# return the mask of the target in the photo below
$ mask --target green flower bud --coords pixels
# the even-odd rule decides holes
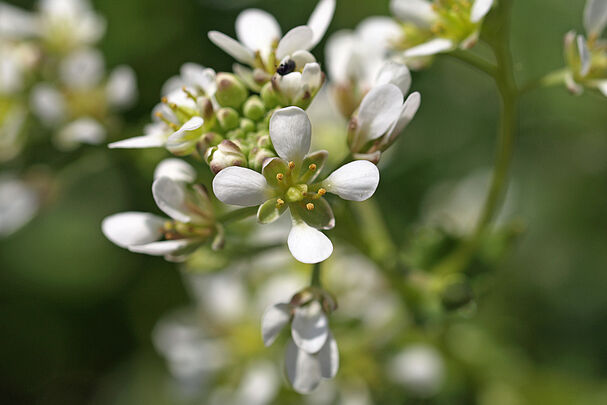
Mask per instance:
[[[237,128],[239,125],[239,116],[238,112],[234,109],[229,107],[225,107],[217,110],[217,118],[222,129],[228,131]]]
[[[216,133],[212,132],[208,132],[203,135],[202,136],[197,145],[197,149],[201,156],[204,156],[208,149],[210,147],[218,145],[223,139],[223,137]]]
[[[247,88],[245,86],[235,75],[227,73],[220,73],[216,75],[217,90],[215,96],[218,103],[222,106],[227,107],[231,107],[236,109],[240,108],[249,95]]]
[[[226,138],[232,140],[244,139],[246,135],[245,131],[241,130],[243,129],[237,128],[239,129],[235,129],[226,133]]]
[[[205,157],[206,160],[214,174],[216,174],[223,169],[230,166],[245,166],[247,161],[246,157],[237,144],[229,140],[223,140],[219,145],[209,148]]]
[[[264,117],[266,110],[264,104],[261,99],[257,96],[251,96],[245,103],[243,108],[244,116],[254,121],[258,121]]]
[[[271,82],[267,82],[262,88],[260,94],[262,100],[267,110],[268,109],[272,109],[276,107],[281,103],[273,87]]]
[[[256,127],[255,123],[251,120],[247,118],[241,118],[240,121],[240,129],[241,129],[246,133],[250,133],[255,131]]]
[[[213,120],[214,114],[214,110],[212,102],[208,97],[201,97],[197,99],[197,105],[200,112],[201,117],[205,120],[205,126],[214,121]]]
[[[261,148],[266,148],[271,149],[272,145],[271,140],[269,134],[265,133],[261,134],[263,135],[258,136],[256,143],[257,146]]]
[[[272,150],[265,148],[255,147],[251,149],[251,150],[248,156],[249,168],[257,171],[261,171],[264,161],[269,158],[275,157],[276,155]]]

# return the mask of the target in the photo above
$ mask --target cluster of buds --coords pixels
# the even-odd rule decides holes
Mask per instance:
[[[211,241],[213,248],[217,249],[223,246],[223,230],[220,224],[216,221],[213,207],[207,192],[201,185],[192,185],[196,178],[196,171],[186,163],[178,159],[168,159],[161,162],[156,169],[152,192],[157,205],[170,219],[163,218],[150,213],[134,212],[126,212],[113,215],[104,219],[102,229],[106,237],[117,245],[138,253],[162,256],[171,261],[182,261],[201,246]]]
[[[478,40],[484,18],[493,6],[494,0],[391,0],[391,10],[401,24],[401,34],[394,40],[392,45],[395,50],[402,51],[402,58],[412,67],[421,68],[429,63],[433,55],[454,50],[459,47],[463,49],[468,49],[475,45]]]
[[[584,27],[588,36],[578,35],[575,31],[571,31],[566,34],[564,43],[565,57],[568,67],[565,74],[565,82],[569,90],[575,94],[582,94],[584,87],[597,89],[603,94],[607,96],[607,43],[600,38],[607,24],[607,0],[589,0],[586,4],[584,15]]]
[[[0,2],[0,101],[3,113],[0,117],[0,126],[3,130],[0,137],[3,150],[13,149],[11,153],[2,153],[2,158],[13,158],[25,141],[22,124],[30,111],[44,127],[54,133],[53,143],[60,149],[72,149],[81,143],[98,144],[104,140],[108,131],[115,123],[115,112],[130,106],[136,98],[136,81],[134,71],[126,66],[120,66],[107,75],[103,55],[93,46],[105,33],[105,20],[94,12],[87,0],[41,0],[36,12],[29,12]]]
[[[337,344],[329,328],[328,316],[337,308],[337,302],[328,292],[316,287],[309,287],[293,296],[289,303],[279,303],[268,307],[262,318],[262,338],[266,346],[272,345],[283,328],[290,324],[291,336],[287,345],[285,357],[285,367],[287,376],[291,384],[296,391],[306,394],[314,391],[323,379],[331,379],[336,375],[339,367],[339,353]]]

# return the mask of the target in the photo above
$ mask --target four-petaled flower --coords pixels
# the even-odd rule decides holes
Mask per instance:
[[[331,255],[333,248],[331,241],[319,230],[327,230],[334,227],[335,221],[331,207],[323,197],[327,192],[335,194],[346,200],[363,201],[371,197],[377,188],[379,180],[379,171],[375,165],[365,160],[353,161],[339,168],[322,181],[316,181],[325,163],[328,153],[324,151],[319,151],[308,154],[311,140],[311,124],[305,112],[297,107],[287,107],[274,113],[271,119],[269,132],[274,147],[279,157],[268,159],[264,164],[262,174],[249,169],[235,166],[225,168],[217,174],[213,181],[213,190],[218,199],[227,204],[243,206],[259,206],[257,217],[259,222],[266,223],[274,221],[288,208],[292,218],[292,226],[288,239],[288,246],[293,256],[298,260],[305,263],[315,263],[323,261]]]
[[[199,186],[188,187],[196,178],[196,170],[181,160],[173,158],[162,161],[157,167],[152,190],[154,198],[159,208],[172,218],[171,220],[148,213],[136,212],[126,212],[112,215],[104,219],[101,230],[110,241],[133,252],[162,256],[171,261],[181,261],[203,244],[212,239],[214,247],[219,247],[223,242],[223,234],[221,226],[215,222],[213,207],[205,190]]]

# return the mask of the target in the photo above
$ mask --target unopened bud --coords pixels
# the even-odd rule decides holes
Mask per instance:
[[[214,132],[208,132],[203,135],[199,141],[197,145],[197,149],[201,156],[204,156],[208,149],[210,147],[218,145],[223,139],[220,135]]]
[[[241,118],[239,127],[242,130],[246,133],[250,133],[255,131],[256,127],[255,123],[250,119],[246,118]]]
[[[258,121],[262,119],[265,115],[266,111],[264,104],[261,99],[257,96],[251,96],[245,103],[243,108],[243,112],[246,117],[254,121]]]
[[[225,107],[217,110],[217,118],[220,125],[223,130],[228,131],[237,128],[239,125],[239,116],[238,112],[234,109],[229,107]]]
[[[223,140],[220,144],[215,147],[209,148],[207,152],[206,158],[209,165],[214,174],[216,174],[223,169],[230,166],[246,166],[246,158],[237,144],[229,140]]]
[[[257,138],[256,145],[261,148],[266,148],[270,149],[272,145],[271,140],[269,134],[266,133],[261,135]]]
[[[280,103],[279,99],[273,87],[271,82],[267,82],[262,88],[260,94],[262,100],[267,110],[277,107]]]
[[[211,122],[212,118],[213,118],[214,110],[212,102],[208,97],[201,97],[197,99],[197,105],[201,115],[205,122],[206,123]]]
[[[246,136],[246,132],[239,128],[233,130],[226,133],[226,138],[232,140],[240,140],[245,138]]]
[[[265,160],[276,156],[274,152],[269,149],[265,148],[253,147],[249,154],[249,168],[258,171],[262,169]]]
[[[216,78],[217,86],[217,90],[215,96],[216,99],[219,104],[224,107],[240,108],[248,96],[248,91],[244,84],[233,74],[225,73],[219,73]]]

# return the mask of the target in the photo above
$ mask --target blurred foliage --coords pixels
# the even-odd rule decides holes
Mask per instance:
[[[437,398],[423,403],[498,405],[531,404],[607,404],[607,248],[607,129],[606,99],[590,92],[581,97],[570,96],[564,87],[536,91],[523,97],[513,179],[518,191],[515,212],[526,228],[505,258],[499,246],[509,243],[510,235],[496,235],[495,245],[483,250],[478,263],[499,263],[490,279],[481,278],[480,285],[457,285],[451,301],[457,301],[474,289],[475,313],[448,321],[444,349],[450,359],[447,386]],[[125,210],[155,211],[150,191],[153,164],[166,153],[157,151],[106,151],[100,148],[78,173],[62,183],[63,191],[32,222],[9,239],[0,241],[0,404],[171,404],[166,388],[167,370],[150,343],[151,330],[160,316],[189,300],[175,266],[158,258],[132,254],[109,243],[99,231],[102,217]],[[498,106],[496,92],[487,77],[449,57],[440,57],[431,69],[414,75],[413,88],[423,94],[422,108],[383,171],[377,198],[389,220],[390,231],[412,263],[429,262],[439,252],[450,249],[452,235],[424,230],[418,221],[426,193],[439,182],[458,179],[492,164]],[[255,6],[271,11],[285,28],[297,25],[313,9],[315,1],[244,0],[98,1],[94,5],[109,21],[108,32],[102,44],[108,66],[127,63],[137,71],[141,99],[127,115],[128,123],[120,138],[137,135],[158,101],[161,84],[189,60],[221,70],[231,68],[231,58],[213,46],[205,35],[211,28],[232,34],[235,17],[242,7]],[[571,28],[580,30],[583,2],[566,0],[515,0],[512,34],[517,77],[522,82],[562,66],[562,37]],[[388,13],[388,1],[340,0],[331,30],[354,27],[365,16]],[[45,145],[35,152],[40,162],[45,162]],[[34,2],[26,0],[8,2],[28,8]],[[456,363],[467,373],[453,372]]]

